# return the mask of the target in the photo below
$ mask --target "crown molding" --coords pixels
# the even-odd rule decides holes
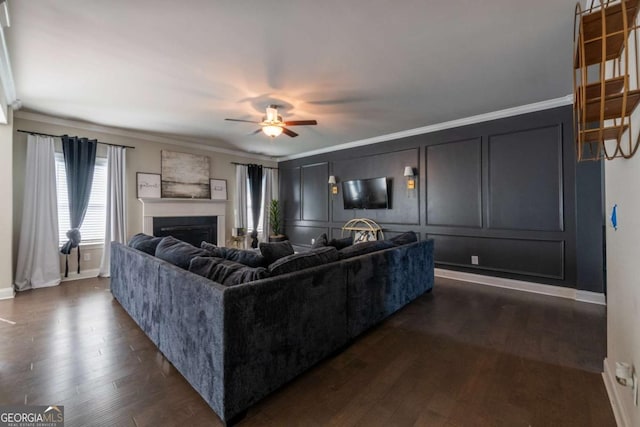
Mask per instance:
[[[105,134],[129,138],[151,142],[155,142],[199,150],[226,154],[244,158],[268,161],[276,161],[276,157],[267,156],[248,152],[207,145],[188,137],[181,136],[171,137],[153,134],[144,132],[105,126],[92,123],[57,117],[39,113],[21,110],[14,113],[14,118],[39,122],[53,125],[70,127],[87,131],[105,133]]]
[[[270,156],[206,145],[189,137],[179,136],[180,140],[170,137],[126,129],[111,127],[38,113],[21,110],[14,113],[15,118],[62,126],[66,126],[84,130],[177,146],[226,154],[246,158],[267,161],[284,161],[307,157],[320,154],[393,140],[453,128],[544,110],[573,104],[573,94],[566,96],[529,104],[468,117],[379,136],[355,141],[282,157]]]
[[[417,135],[431,133],[442,130],[464,126],[509,117],[573,104],[573,94],[561,97],[524,105],[468,117],[412,129],[346,143],[323,148],[302,153],[279,157],[278,161],[286,161],[346,149],[384,142]]]
[[[10,105],[15,102],[17,98],[14,79],[11,67],[11,62],[6,40],[5,29],[10,26],[10,22],[9,13],[6,0],[5,2],[0,3],[0,78],[7,104]]]

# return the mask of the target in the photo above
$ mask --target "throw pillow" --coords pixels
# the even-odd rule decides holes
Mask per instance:
[[[269,265],[281,258],[294,253],[294,251],[289,241],[285,241],[281,242],[260,243],[259,248],[261,253],[264,257],[267,264]]]
[[[332,239],[327,245],[332,246],[339,250],[343,249],[349,246],[353,245],[353,236],[343,238],[339,239]]]
[[[403,245],[411,243],[417,242],[418,240],[416,233],[412,231],[409,231],[396,236],[389,239],[389,241],[390,241],[396,245]]]
[[[344,248],[339,251],[339,259],[345,259],[370,253],[394,247],[397,245],[389,241],[383,240],[379,241],[373,241],[365,242],[354,245]]]
[[[252,268],[232,261],[214,257],[196,257],[191,260],[189,267],[189,271],[226,286],[233,286],[265,278],[269,276],[269,272],[264,267]]]
[[[183,241],[177,239],[171,236],[167,236],[162,239],[157,246],[155,253],[155,256],[184,269],[188,269],[191,259],[197,256],[207,256],[208,252]]]
[[[201,248],[207,250],[212,256],[221,258],[236,262],[251,267],[265,267],[268,265],[266,262],[264,257],[259,253],[255,251],[223,247],[219,247],[211,243],[203,241],[201,244]]]
[[[289,273],[336,261],[339,258],[337,249],[333,247],[321,247],[305,252],[289,255],[279,259],[270,265],[269,266],[269,271],[272,276]]]
[[[328,238],[326,233],[321,233],[315,240],[311,247],[313,249],[317,248],[326,247],[328,244]]]
[[[147,235],[143,233],[138,233],[132,237],[127,244],[131,248],[139,250],[146,253],[150,255],[155,255],[156,248],[163,237],[156,237]]]

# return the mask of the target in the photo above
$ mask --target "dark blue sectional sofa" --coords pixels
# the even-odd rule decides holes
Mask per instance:
[[[432,288],[434,278],[433,241],[428,240],[399,246],[298,271],[234,286],[224,286],[128,246],[113,243],[111,259],[111,290],[114,296],[165,356],[206,401],[226,424],[259,400],[346,345],[360,334]]]

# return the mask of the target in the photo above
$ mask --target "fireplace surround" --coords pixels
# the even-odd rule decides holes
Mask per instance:
[[[183,217],[191,217],[195,218],[204,217],[215,217],[216,239],[211,242],[223,247],[226,241],[226,225],[225,221],[226,207],[226,201],[195,199],[175,199],[164,198],[154,199],[142,198],[138,200],[143,204],[143,231],[145,234],[154,235],[154,218]]]

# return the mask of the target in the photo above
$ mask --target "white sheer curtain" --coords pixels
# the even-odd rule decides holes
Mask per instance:
[[[20,234],[15,283],[16,290],[20,291],[58,285],[61,279],[58,240],[58,222],[54,140],[50,137],[29,135],[27,149],[25,184],[21,230]]]
[[[263,192],[262,196],[263,212],[262,234],[259,239],[263,241],[268,241],[268,238],[271,233],[269,209],[271,200],[278,200],[278,170],[270,168],[263,168]]]
[[[246,165],[236,165],[236,180],[234,206],[235,228],[247,228],[247,171],[248,169]]]
[[[126,151],[125,147],[108,146],[107,151],[107,193],[104,249],[101,261],[99,276],[104,277],[110,277],[110,254],[112,241],[124,243],[126,239],[126,199],[125,195]]]

